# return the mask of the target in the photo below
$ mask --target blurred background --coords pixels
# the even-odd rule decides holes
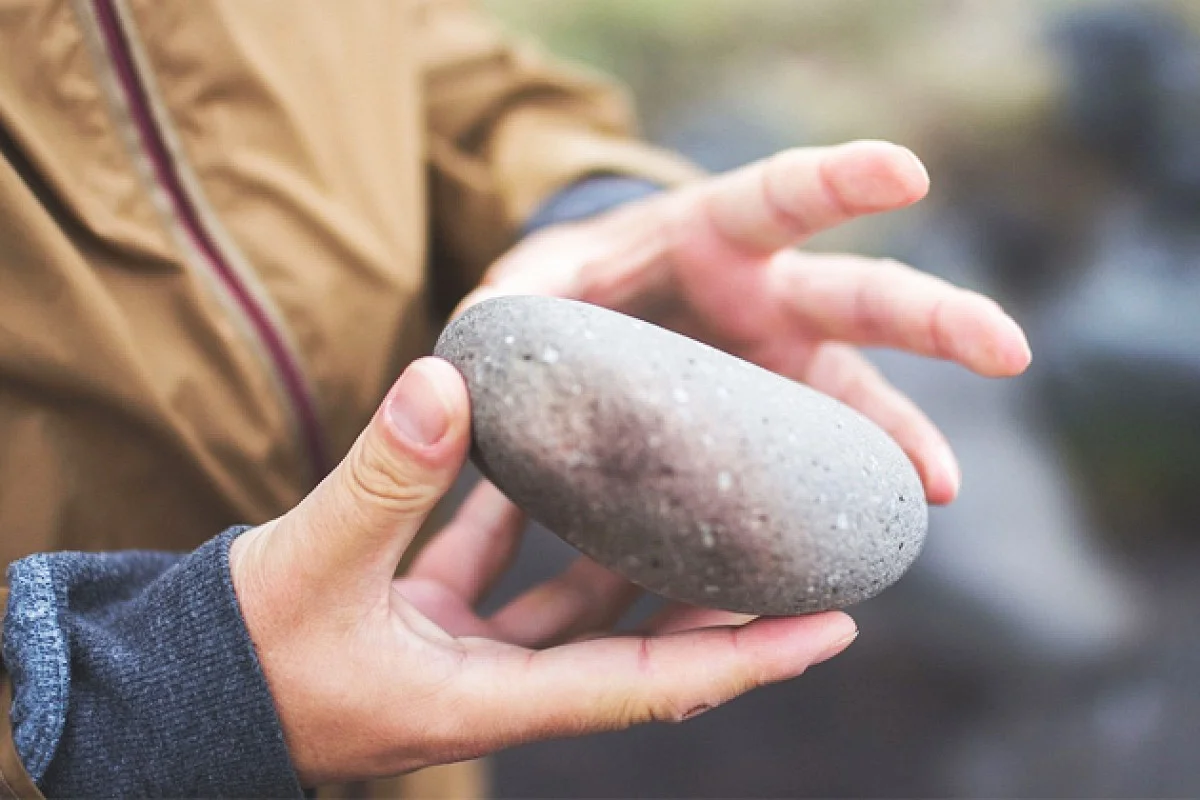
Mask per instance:
[[[811,246],[893,256],[999,298],[1030,333],[1035,356],[1029,376],[1010,382],[987,381],[946,366],[883,352],[877,362],[941,424],[960,455],[966,480],[954,506],[933,512],[927,549],[908,578],[855,612],[863,634],[845,655],[784,686],[771,687],[686,724],[526,747],[500,755],[492,764],[494,791],[500,797],[1112,796],[1200,796],[1200,207],[1200,3],[1041,0],[489,0],[504,23],[570,58],[616,76],[633,89],[648,138],[680,150],[711,170],[726,169],[789,146],[883,137],[908,145],[930,166],[934,191],[917,209],[846,227]],[[534,531],[505,594],[564,565],[571,552],[549,534]]]

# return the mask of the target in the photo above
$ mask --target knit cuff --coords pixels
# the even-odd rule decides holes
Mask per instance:
[[[663,187],[648,180],[619,175],[591,175],[555,193],[532,214],[523,227],[522,234],[528,235],[551,225],[582,220],[631,202],[659,193]]]
[[[145,552],[40,554],[14,563],[9,570],[11,593],[5,624],[4,656],[14,683],[13,735],[24,764],[46,794],[69,796],[303,796],[285,745],[275,706],[240,612],[229,570],[229,545],[245,528],[231,529],[187,556]]]

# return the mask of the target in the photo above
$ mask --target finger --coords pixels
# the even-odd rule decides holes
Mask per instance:
[[[437,501],[449,488],[464,461],[469,442],[469,402],[464,382],[454,367],[438,358],[424,358],[410,364],[343,461],[294,509],[279,521],[277,547],[286,548],[303,564],[302,571],[308,578],[358,582],[375,576],[390,582],[398,560]]]
[[[459,597],[469,606],[479,601],[507,569],[516,555],[527,517],[491,483],[484,481],[473,490],[449,524],[426,545],[408,573],[411,578],[437,582]]]
[[[709,225],[719,241],[736,250],[755,255],[767,255],[857,217],[901,208],[920,200],[928,192],[929,180],[923,165],[910,150],[890,143],[863,141],[832,147],[792,149],[713,179],[694,194],[690,205],[685,207],[684,220],[698,219]]]
[[[839,653],[857,634],[853,621],[842,613],[832,612],[804,617],[762,619],[742,627],[704,629],[658,637],[608,637],[531,653],[518,651],[477,659],[468,658],[459,689],[463,692],[461,707],[470,709],[471,719],[489,722],[473,728],[497,747],[535,740],[619,729],[651,720],[680,722],[725,702],[753,688],[797,676],[809,666]]]
[[[961,481],[959,468],[951,448],[939,430],[911,400],[894,388],[862,354],[850,346],[833,343],[819,346],[808,362],[803,374],[793,376],[814,388],[843,402],[867,416],[891,436],[906,453],[917,469],[930,502],[940,504],[950,503],[956,495]]]
[[[640,589],[627,580],[586,557],[579,557],[559,576],[524,593],[495,614],[490,620],[497,636],[507,642],[528,647],[543,646],[568,640],[579,634],[596,629],[607,629],[617,622],[639,595]]]
[[[755,616],[713,609],[708,609],[684,603],[675,602],[670,604],[649,618],[641,628],[644,633],[660,635],[702,628],[741,626],[753,621]]]
[[[885,346],[956,362],[984,376],[1002,377],[1019,374],[1030,364],[1031,353],[1022,329],[993,300],[897,262],[848,256],[806,254],[787,250],[774,258],[767,277],[775,294],[808,334],[865,346]]]

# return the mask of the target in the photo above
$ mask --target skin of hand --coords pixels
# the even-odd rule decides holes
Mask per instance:
[[[622,728],[649,720],[682,721],[757,686],[790,678],[845,648],[858,632],[842,612],[750,621],[736,615],[676,605],[662,610],[637,636],[605,633],[633,597],[628,584],[585,558],[486,619],[473,608],[513,557],[525,520],[490,484],[477,488],[449,525],[424,549],[406,576],[395,578],[396,567],[428,513],[453,482],[469,447],[469,399],[460,374],[446,362],[429,357],[410,364],[343,462],[291,512],[234,540],[230,554],[232,582],[276,705],[294,767],[305,786],[388,775],[485,754],[516,743]]]
[[[789,150],[743,168],[637,202],[579,223],[554,226],[524,240],[497,262],[462,307],[496,294],[544,294],[569,297],[624,311],[674,329],[837,398],[871,418],[900,444],[918,469],[931,503],[949,503],[960,488],[959,468],[949,445],[933,423],[906,397],[889,384],[858,350],[859,346],[889,347],[956,362],[984,376],[1005,377],[1020,374],[1032,358],[1023,331],[994,301],[893,261],[802,252],[794,248],[818,233],[858,217],[907,207],[926,196],[930,180],[921,162],[907,149],[884,142],[863,141],[832,147]]]
[[[276,703],[294,765],[306,785],[392,774],[480,755],[527,741],[615,729],[650,720],[682,721],[763,683],[787,679],[846,648],[857,633],[853,622],[840,611],[787,619],[758,619],[672,604],[632,637],[606,634],[638,595],[636,587],[584,557],[486,619],[474,608],[513,557],[526,520],[493,486],[482,484],[401,579],[394,571],[424,517],[454,480],[469,445],[469,403],[459,374],[445,362],[425,358],[409,367],[343,463],[291,513],[237,538],[230,553],[234,586]],[[464,305],[498,294],[546,294],[576,298],[650,319],[807,384],[856,408],[889,432],[914,461],[932,503],[952,501],[961,482],[953,453],[935,426],[858,353],[857,346],[887,346],[958,362],[983,375],[998,377],[1022,373],[1031,357],[1021,329],[993,301],[892,261],[805,253],[792,249],[817,233],[858,216],[902,208],[922,198],[929,188],[925,169],[909,150],[881,142],[859,142],[835,147],[797,150],[573,224],[555,226],[524,240],[496,263]]]

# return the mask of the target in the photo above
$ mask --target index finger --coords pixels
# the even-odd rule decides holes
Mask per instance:
[[[706,222],[726,245],[753,255],[767,255],[788,246],[797,245],[816,234],[860,216],[898,209],[915,203],[927,194],[930,181],[923,165],[910,150],[887,142],[862,141],[831,147],[791,149],[712,179],[698,187],[690,202],[697,204],[682,219]]]

